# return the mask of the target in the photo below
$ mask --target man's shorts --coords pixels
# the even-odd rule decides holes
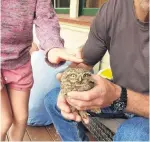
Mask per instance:
[[[19,91],[29,91],[32,87],[33,83],[33,79],[32,68],[30,60],[29,62],[22,66],[18,68],[13,70],[9,70],[1,69],[1,91],[2,89],[5,85],[8,85],[9,88]]]

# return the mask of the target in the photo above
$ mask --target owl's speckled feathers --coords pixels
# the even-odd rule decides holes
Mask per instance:
[[[67,93],[73,91],[79,91],[79,92],[83,91],[87,91],[91,89],[95,86],[95,82],[94,81],[91,77],[91,72],[88,71],[84,69],[80,68],[70,68],[66,69],[62,76],[61,81],[61,88],[60,95],[66,95],[67,98]],[[84,118],[87,117],[87,113],[84,111],[79,111],[79,113],[83,119],[84,116]],[[98,110],[94,110],[94,112],[96,111]],[[74,110],[74,108],[71,109]]]
[[[68,92],[75,91],[85,91],[89,90],[94,87],[95,83],[94,82],[91,78],[91,73],[88,71],[84,69],[80,68],[68,68],[63,74],[61,80],[61,93],[65,95],[67,95]]]

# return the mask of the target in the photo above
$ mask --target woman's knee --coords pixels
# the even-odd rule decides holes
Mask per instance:
[[[24,114],[22,115],[21,115],[18,117],[13,118],[13,123],[20,125],[26,125],[27,124],[28,114]]]
[[[149,120],[145,118],[141,117],[135,117],[130,119],[129,119],[124,122],[118,129],[114,137],[114,141],[148,141],[149,139]]]
[[[13,120],[12,115],[11,106],[10,104],[8,95],[5,87],[3,87],[3,89],[1,91],[1,104],[0,102],[1,108],[1,117],[0,115],[1,121],[0,120],[1,129],[1,133],[6,133],[12,124]]]
[[[6,117],[5,119],[4,116],[2,121],[1,119],[1,124],[2,122],[1,127],[1,135],[2,135],[6,134],[10,127],[11,127],[13,120],[11,116],[10,117]]]

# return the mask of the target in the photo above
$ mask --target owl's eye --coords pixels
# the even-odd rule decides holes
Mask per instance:
[[[77,76],[74,74],[72,74],[71,77],[74,78]]]
[[[90,74],[85,74],[84,73],[83,78],[86,77],[90,76]]]

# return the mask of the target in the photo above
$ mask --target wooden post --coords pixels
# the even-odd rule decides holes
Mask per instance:
[[[54,0],[54,8],[58,8],[56,6],[56,0]]]
[[[70,18],[77,18],[79,14],[79,0],[70,0]]]

